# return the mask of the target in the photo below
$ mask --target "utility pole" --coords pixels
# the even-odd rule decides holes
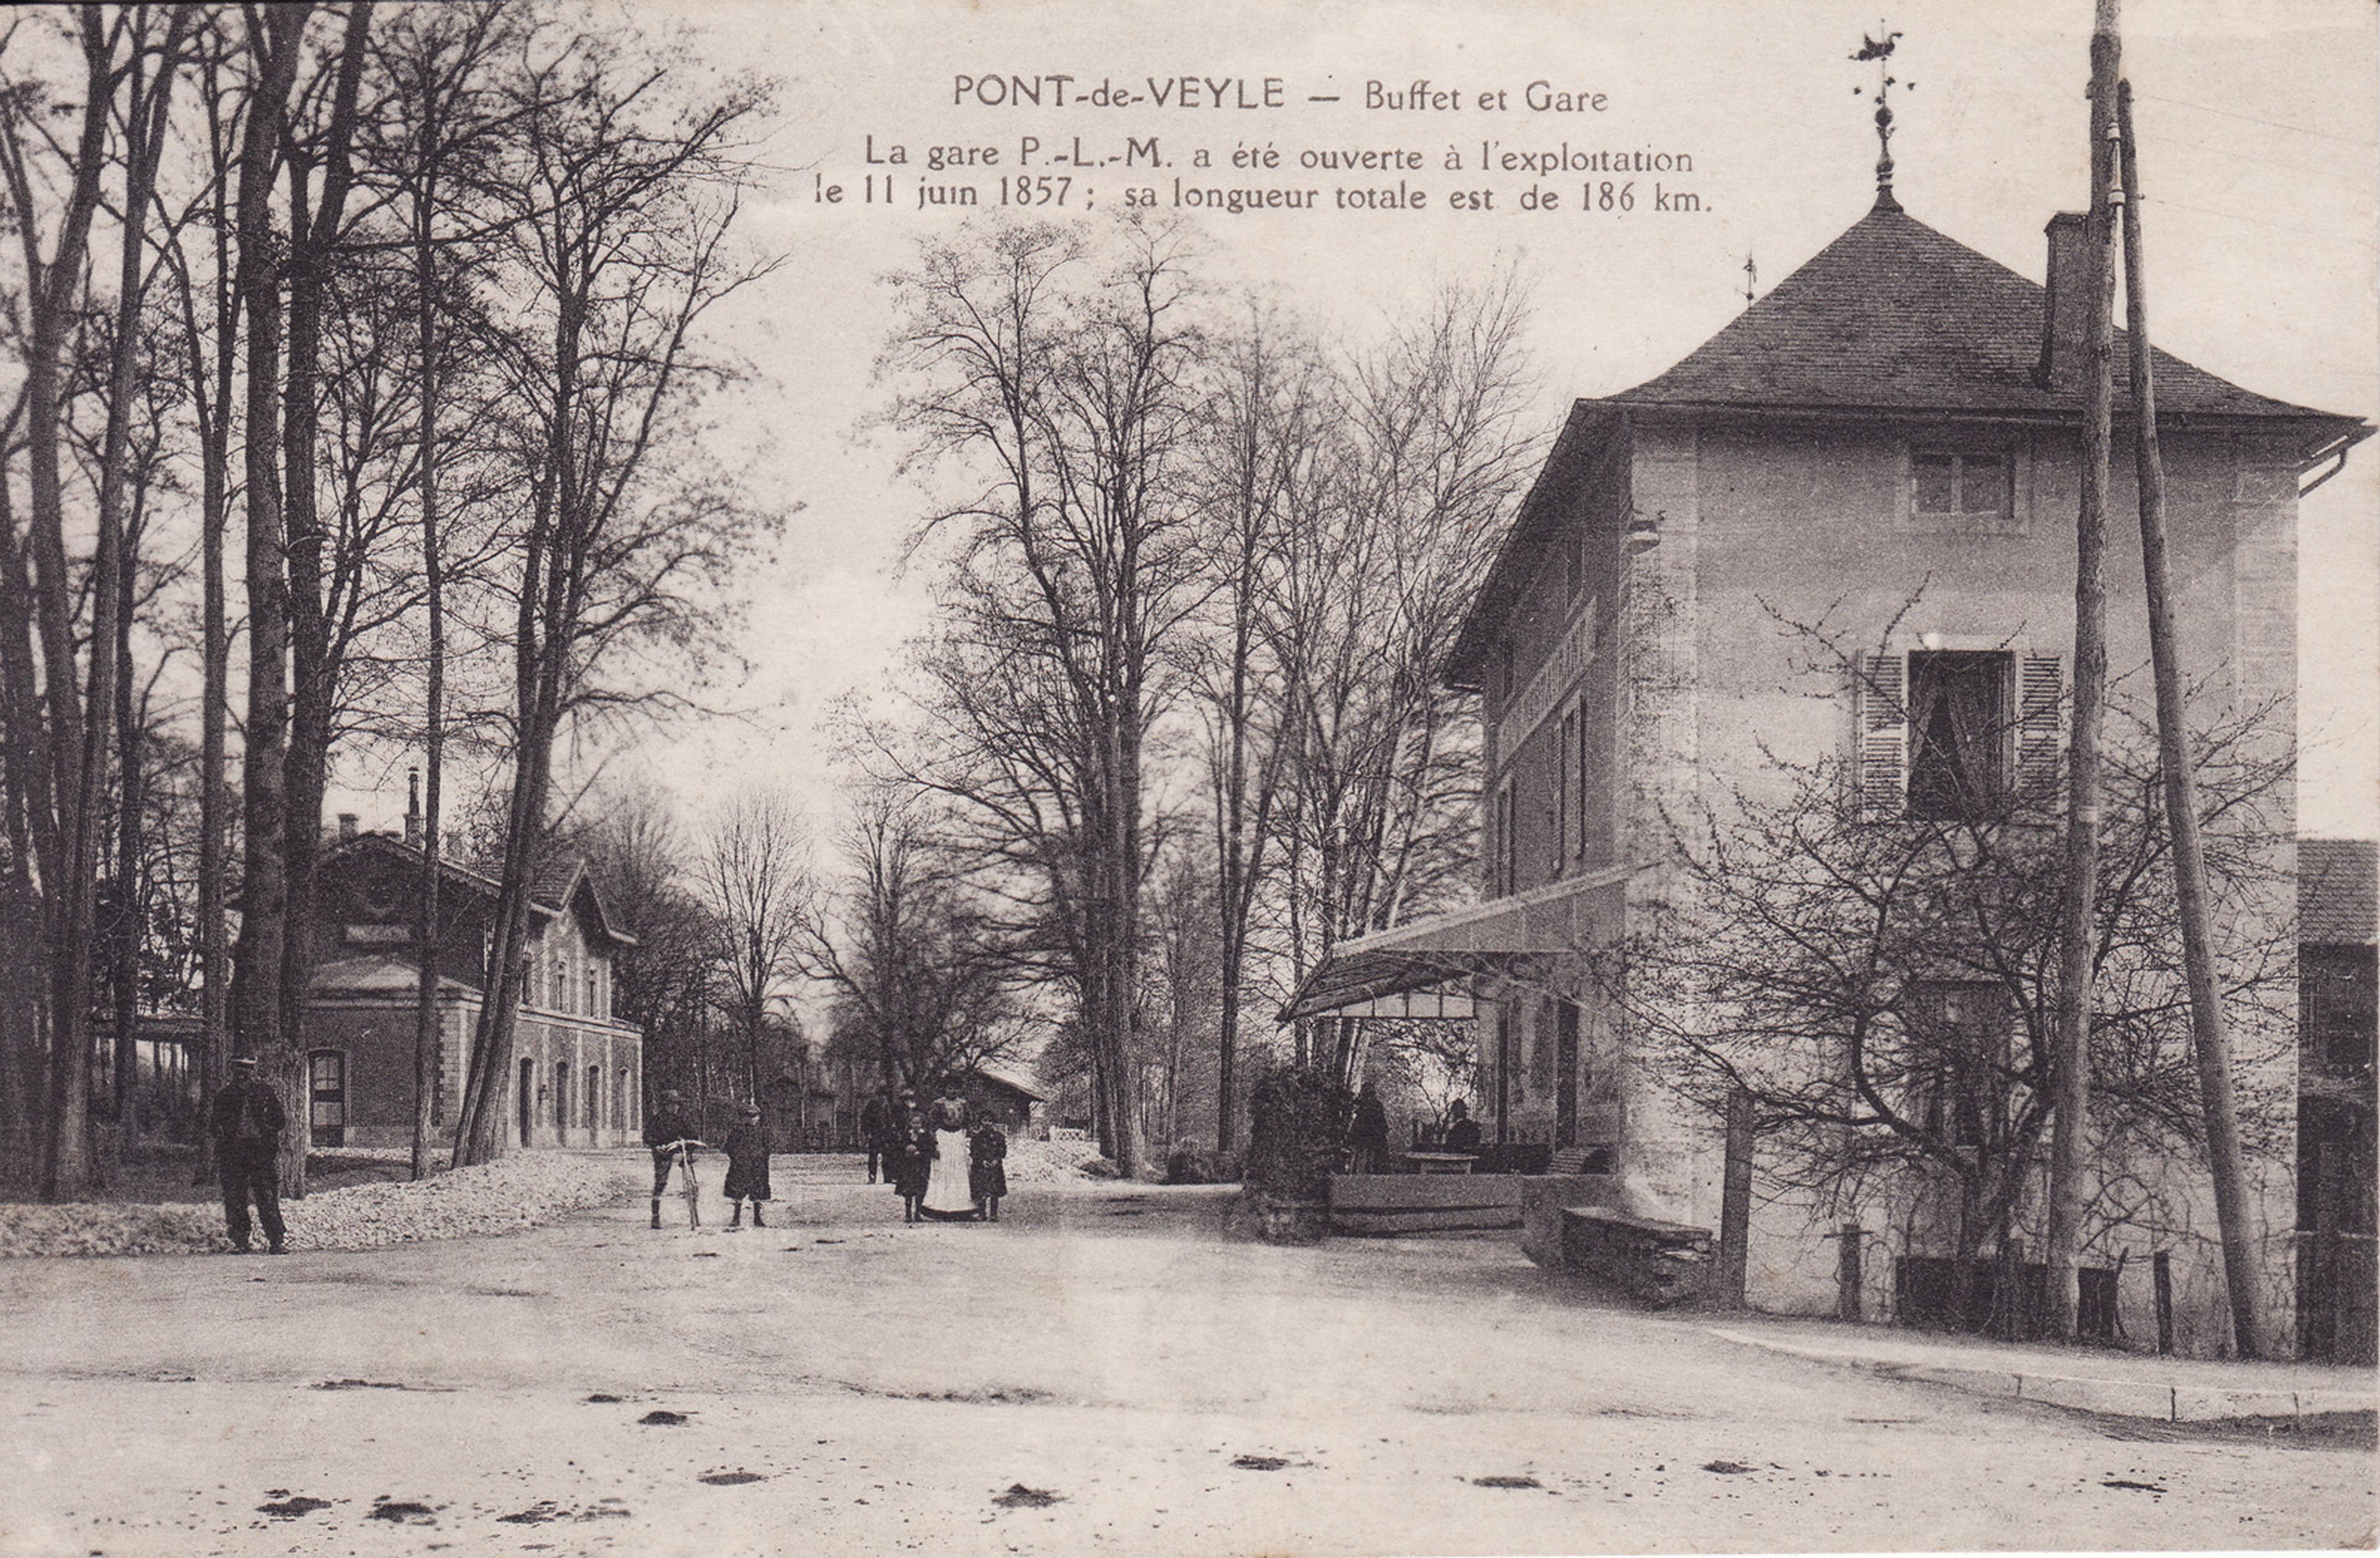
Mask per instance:
[[[2105,550],[2111,449],[2114,265],[2112,262],[2116,85],[2120,67],[2119,0],[2096,0],[2090,59],[2090,199],[2083,268],[2090,309],[2085,346],[2084,451],[2078,521],[2073,695],[2057,1007],[2056,1092],[2046,1257],[2050,1321],[2056,1335],[2071,1341],[2077,1333],[2085,1157],[2088,1150],[2093,980],[2100,815],[2100,742],[2107,674]]]
[[[2205,863],[2173,613],[2165,513],[2165,481],[2158,438],[2152,357],[2147,330],[2139,185],[2129,80],[2118,86],[2122,202],[2121,223],[2143,560],[2157,714],[2161,774],[2173,859],[2201,1099],[2237,1349],[2243,1358],[2270,1356],[2260,1296],[2259,1252],[2250,1223],[2228,1041],[2214,966]]]

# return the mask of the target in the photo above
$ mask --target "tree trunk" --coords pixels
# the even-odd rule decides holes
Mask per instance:
[[[360,0],[350,6],[322,153],[323,179],[319,207],[309,208],[305,165],[292,158],[286,361],[282,432],[290,662],[290,706],[285,785],[285,929],[280,985],[284,1041],[301,1057],[305,1051],[322,809],[341,667],[332,650],[326,611],[322,554],[326,538],[316,489],[322,307],[353,177],[351,150],[357,102],[372,5]],[[303,1193],[302,1153],[289,1154],[300,1161],[291,1190]],[[298,1145],[308,1142],[308,1126],[297,1127]]]
[[[116,661],[114,716],[119,769],[115,918],[111,946],[115,1029],[114,1106],[119,1155],[137,1144],[139,969],[146,931],[143,900],[143,734],[136,716],[130,603],[135,599],[140,526],[127,526],[120,566],[118,591],[128,607],[120,611],[111,651]]]
[[[2171,840],[2198,1078],[2237,1349],[2243,1358],[2273,1357],[2263,1304],[2259,1252],[2250,1212],[2228,1040],[2215,964],[2207,875],[2183,680],[2176,638],[2165,512],[2165,480],[2158,438],[2152,356],[2147,330],[2139,186],[2128,80],[2118,88],[2123,194],[2122,222],[2140,524],[2166,809]]]
[[[303,1065],[285,1041],[282,993],[287,919],[285,865],[288,614],[280,463],[281,267],[271,210],[278,144],[311,3],[265,8],[249,46],[258,55],[258,84],[247,107],[237,182],[238,288],[249,323],[244,456],[247,593],[249,638],[242,767],[243,835],[242,902],[233,997],[236,1046],[257,1060],[260,1077],[298,1103]],[[303,1191],[307,1109],[296,1108],[299,1150],[283,1153],[284,1193]]]
[[[65,900],[55,923],[64,933],[53,943],[58,980],[54,990],[53,1138],[44,1190],[53,1199],[67,1199],[89,1187],[92,1169],[89,1131],[91,969],[99,825],[119,674],[119,641],[128,606],[126,493],[136,372],[143,343],[140,314],[147,274],[146,227],[183,36],[194,16],[188,7],[176,10],[154,79],[146,74],[145,36],[136,35],[126,76],[127,184],[119,247],[119,279],[109,375],[107,419],[100,454],[88,688],[74,740],[62,742],[55,755],[75,764],[75,773],[59,786],[66,848],[63,877],[55,886]],[[114,79],[107,56],[114,47],[94,16],[86,12],[83,23],[91,96],[113,100]],[[54,691],[73,703],[72,648],[51,670]],[[118,1032],[119,1054],[130,1051],[130,1035]]]

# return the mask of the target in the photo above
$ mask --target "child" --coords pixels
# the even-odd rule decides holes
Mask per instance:
[[[743,1110],[743,1123],[731,1131],[724,1147],[730,1161],[722,1192],[732,1204],[731,1232],[741,1228],[744,1200],[750,1199],[754,1228],[765,1227],[761,1205],[771,1199],[768,1133],[761,1123],[762,1113],[757,1103],[747,1103]]]
[[[1005,1135],[988,1114],[979,1123],[971,1138],[970,1189],[980,1219],[993,1223],[999,1221],[999,1202],[1006,1194],[1004,1162],[1007,1145]]]
[[[905,1205],[905,1223],[915,1223],[921,1220],[922,1202],[926,1194],[936,1150],[933,1132],[923,1112],[913,1107],[908,1112],[895,1147],[892,1182]]]

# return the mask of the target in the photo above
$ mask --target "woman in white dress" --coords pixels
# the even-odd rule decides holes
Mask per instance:
[[[937,1149],[922,1209],[927,1216],[942,1221],[974,1220],[978,1214],[970,1183],[970,1143],[967,1104],[951,1089],[946,1089],[929,1112]]]

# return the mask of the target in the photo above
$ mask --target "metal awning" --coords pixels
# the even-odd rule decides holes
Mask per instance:
[[[1442,1005],[1433,1011],[1428,1001],[1398,1009],[1420,993],[1500,971],[1521,957],[1574,953],[1596,943],[1587,898],[1624,881],[1639,868],[1624,864],[1602,868],[1508,897],[1335,943],[1280,1014],[1282,1022],[1327,1014],[1354,1016],[1470,1016],[1468,992],[1447,992]]]

